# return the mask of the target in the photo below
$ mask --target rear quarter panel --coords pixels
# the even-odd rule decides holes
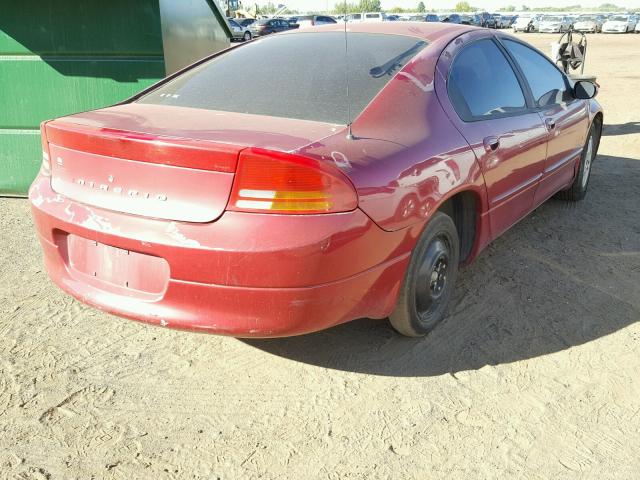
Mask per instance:
[[[470,190],[476,194],[480,211],[486,211],[486,196],[481,171],[472,150],[445,114],[434,91],[435,64],[444,45],[436,44],[429,46],[395,75],[352,125],[354,140],[346,140],[344,131],[308,146],[301,152],[307,155],[331,160],[347,174],[357,189],[360,208],[382,228],[389,231],[398,230],[419,223],[425,223],[444,201],[459,191]]]

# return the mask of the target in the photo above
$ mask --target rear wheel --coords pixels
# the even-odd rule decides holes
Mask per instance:
[[[252,37],[250,32],[246,31],[248,32],[245,32],[243,38],[245,42],[248,41],[250,41]]]
[[[395,310],[389,317],[392,326],[400,333],[407,336],[418,337],[429,333],[445,316],[447,307],[454,288],[459,262],[459,243],[458,234],[453,220],[447,215],[438,211],[429,222],[414,249],[399,296]]]
[[[590,129],[585,145],[583,149],[577,174],[571,186],[566,190],[558,192],[557,196],[561,199],[571,201],[578,201],[583,199],[586,194],[591,171],[592,163],[595,158],[600,138],[600,123],[594,122]]]

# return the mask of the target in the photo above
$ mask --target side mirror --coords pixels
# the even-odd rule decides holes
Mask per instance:
[[[589,81],[581,80],[575,82],[573,89],[574,97],[578,99],[590,99],[596,96],[597,92],[597,88],[595,84]]]

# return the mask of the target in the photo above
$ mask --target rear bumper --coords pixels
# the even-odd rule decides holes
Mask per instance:
[[[394,232],[384,232],[359,210],[343,214],[296,216],[227,212],[214,223],[183,223],[139,217],[91,207],[72,201],[51,191],[48,178],[38,177],[30,190],[33,217],[43,249],[46,268],[53,281],[64,290],[83,302],[123,317],[174,328],[245,337],[289,336],[314,331],[360,317],[384,318],[392,311],[412,248],[419,233],[417,228]],[[146,256],[165,259],[168,265],[166,282],[156,291],[140,291],[92,278],[77,269],[67,250],[66,239],[71,235]],[[93,258],[93,265],[108,260]],[[144,276],[140,270],[126,275]]]

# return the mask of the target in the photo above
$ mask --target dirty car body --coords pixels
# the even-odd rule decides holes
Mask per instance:
[[[525,104],[466,119],[481,104],[459,111],[459,92],[451,97],[452,65],[467,49],[481,46],[511,64],[503,33],[464,26],[410,22],[349,24],[349,57],[326,63],[319,55],[335,56],[344,46],[343,25],[318,27],[314,32],[292,31],[251,42],[201,61],[119,105],[43,122],[43,168],[29,191],[33,214],[49,275],[57,285],[81,301],[117,315],[167,327],[246,337],[288,336],[314,331],[361,317],[382,319],[393,313],[417,245],[437,211],[451,216],[459,232],[459,262],[468,264],[491,241],[556,192],[573,183],[587,131],[601,113],[596,101],[565,98],[561,104],[535,106],[521,71],[515,71]],[[255,54],[261,75],[250,84],[220,73],[237,62],[246,66]],[[329,67],[321,75],[304,65],[271,74],[268,66],[298,65],[315,44],[312,61]],[[279,75],[281,91],[291,91],[290,102],[275,103],[267,89],[263,98],[258,94]],[[350,96],[338,95],[348,79],[352,88]],[[482,82],[482,78],[464,76],[460,82]],[[244,100],[238,94],[252,88]]]

